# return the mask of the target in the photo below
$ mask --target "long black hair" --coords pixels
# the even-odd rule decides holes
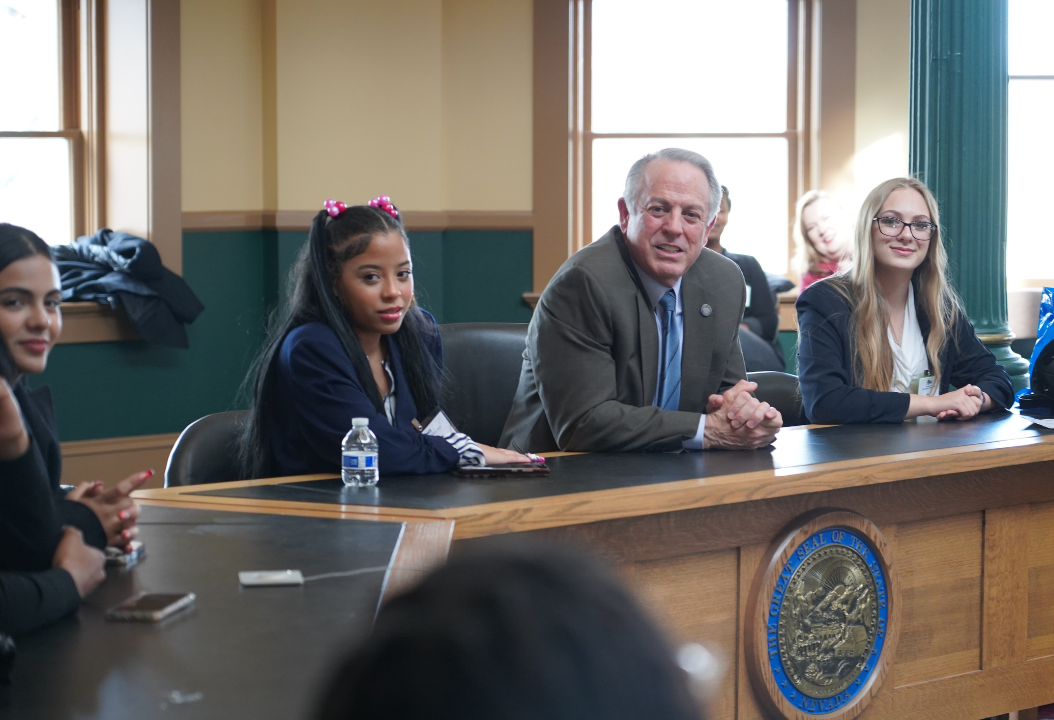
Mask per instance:
[[[303,246],[291,271],[287,303],[284,312],[273,322],[263,349],[251,368],[253,407],[238,446],[239,467],[244,478],[266,477],[271,473],[272,463],[268,433],[272,415],[275,387],[275,360],[290,330],[306,323],[319,322],[327,325],[334,331],[357,373],[359,380],[378,411],[383,414],[383,402],[368,361],[335,290],[334,283],[344,263],[366,251],[373,236],[390,232],[398,232],[408,245],[408,240],[402,222],[381,209],[365,206],[352,206],[333,218],[323,209],[313,219],[307,243]],[[411,303],[399,329],[393,336],[398,344],[409,391],[422,418],[433,415],[438,406],[440,370],[425,344],[425,336],[438,332],[415,303]]]
[[[7,223],[0,223],[0,273],[13,263],[34,255],[40,255],[52,260],[51,248],[40,237],[28,229]],[[6,341],[1,341],[0,346],[0,375],[12,383],[19,374],[10,353]]]
[[[676,663],[662,636],[621,583],[594,560],[565,548],[511,545],[506,541],[484,549],[471,549],[458,554],[414,588],[380,608],[372,632],[332,673],[316,712],[316,720],[425,720],[703,720],[703,714],[691,692],[688,675]]]

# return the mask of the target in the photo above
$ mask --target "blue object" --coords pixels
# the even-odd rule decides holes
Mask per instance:
[[[1030,375],[1034,374],[1036,364],[1044,348],[1054,340],[1054,287],[1044,287],[1041,298],[1037,332],[1037,339],[1030,360]]]
[[[678,410],[681,381],[681,338],[674,320],[676,309],[676,293],[671,288],[658,300],[663,312],[661,317],[663,334],[661,341],[661,349],[658,400],[659,407],[665,410]]]
[[[825,715],[845,707],[866,687],[879,665],[886,636],[889,609],[887,600],[888,588],[884,573],[870,542],[848,528],[832,527],[813,534],[797,547],[781,572],[770,601],[766,632],[769,663],[775,685],[790,703],[807,715]],[[795,572],[815,553],[822,552],[835,545],[843,546],[860,556],[870,573],[875,585],[877,608],[874,641],[864,661],[864,666],[846,689],[830,697],[820,698],[807,695],[798,690],[788,676],[779,647],[779,638],[784,599]]]

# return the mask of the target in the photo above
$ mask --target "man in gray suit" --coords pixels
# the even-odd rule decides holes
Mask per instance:
[[[738,334],[744,311],[745,283],[736,263],[703,247],[720,205],[721,191],[709,162],[695,152],[669,148],[638,160],[628,174],[623,197],[619,201],[620,222],[605,235],[567,260],[543,291],[529,328],[518,390],[499,445],[521,451],[656,451],[762,447],[771,443],[783,422],[778,411],[750,395],[757,385],[746,381]]]

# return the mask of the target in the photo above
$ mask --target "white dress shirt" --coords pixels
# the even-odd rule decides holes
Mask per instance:
[[[892,392],[912,392],[914,380],[924,376],[929,370],[929,361],[916,312],[913,288],[909,283],[907,302],[904,313],[901,344],[896,343],[891,327],[886,329],[893,356],[893,371],[890,388]],[[920,393],[929,395],[938,388],[934,387],[930,392]]]

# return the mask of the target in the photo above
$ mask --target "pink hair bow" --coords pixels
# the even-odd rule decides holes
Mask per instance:
[[[399,212],[391,202],[390,196],[382,195],[369,201],[368,205],[371,207],[375,207],[389,214],[394,218],[399,219]]]
[[[347,209],[347,207],[345,203],[331,199],[327,199],[324,204],[325,209],[331,217],[335,217],[339,215]]]

